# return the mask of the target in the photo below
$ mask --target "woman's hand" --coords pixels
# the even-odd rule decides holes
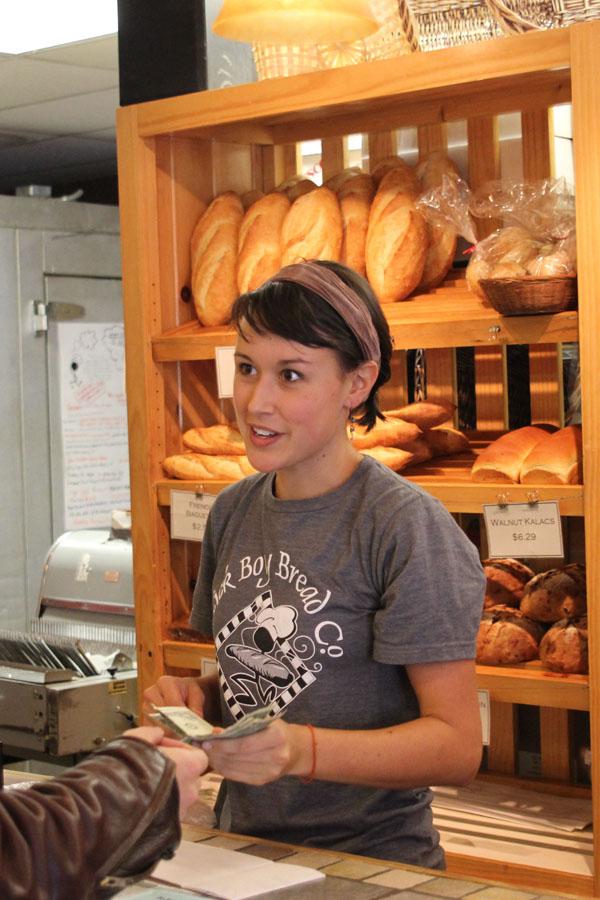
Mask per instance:
[[[156,683],[144,691],[143,698],[143,715],[145,723],[151,721],[150,716],[153,706],[186,706],[199,715],[204,717],[204,712],[206,697],[198,678],[192,677],[161,676]]]
[[[312,741],[309,729],[305,726],[288,724],[280,719],[274,721],[264,730],[245,737],[203,743],[203,747],[207,752],[211,767],[225,778],[253,785],[262,785],[276,780],[285,775],[307,776],[312,767]]]

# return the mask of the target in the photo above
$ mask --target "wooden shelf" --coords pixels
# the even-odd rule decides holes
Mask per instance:
[[[447,457],[407,470],[401,474],[409,480],[426,487],[427,491],[441,501],[453,513],[481,513],[483,504],[512,503],[526,503],[535,500],[549,500],[558,501],[560,514],[564,516],[583,516],[583,485],[492,485],[474,484],[470,479],[471,457]],[[160,506],[170,506],[170,494],[172,490],[216,494],[231,482],[223,481],[202,482],[164,479],[156,482],[157,499]]]
[[[578,340],[578,318],[576,310],[557,314],[503,317],[467,289],[464,279],[451,277],[442,286],[430,294],[417,296],[403,302],[389,304],[384,307],[396,349],[430,348],[506,344],[524,344],[555,343]],[[195,320],[154,338],[152,342],[154,360],[158,362],[209,359],[214,358],[214,347],[235,344],[235,332],[231,327],[204,328]]]
[[[477,688],[489,691],[491,700],[564,709],[589,710],[589,681],[587,676],[579,675],[562,675],[543,669],[540,662],[536,661],[515,667],[489,666],[477,666]],[[214,659],[214,645],[194,642],[168,640],[163,643],[164,662],[168,667],[200,669],[201,659]]]

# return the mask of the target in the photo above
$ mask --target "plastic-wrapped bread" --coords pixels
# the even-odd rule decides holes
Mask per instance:
[[[540,624],[529,619],[518,610],[506,606],[498,605],[484,611],[480,625],[476,642],[476,662],[485,665],[513,665],[539,658],[539,645],[545,631]]]
[[[403,419],[416,425],[423,431],[444,423],[453,417],[456,407],[454,403],[441,399],[436,401],[430,400],[417,401],[397,408],[385,411],[384,415]]]
[[[342,243],[342,220],[339,202],[335,193],[326,187],[321,187],[299,197],[292,204],[283,222],[282,231],[282,250],[281,265],[284,266],[305,260],[318,259],[339,261]]]
[[[566,618],[558,622],[549,629],[541,640],[539,649],[541,662],[549,670],[566,674],[588,674],[588,635],[587,616],[573,619]]]
[[[365,255],[366,239],[371,204],[375,191],[375,185],[370,175],[362,173],[346,179],[341,183],[336,191],[340,205],[343,233],[340,261],[364,277],[366,273]]]
[[[570,425],[546,436],[544,440],[535,446],[524,460],[520,475],[521,484],[577,484],[582,482],[582,448],[581,425]]]
[[[185,447],[198,453],[213,455],[245,455],[245,447],[240,431],[228,424],[217,424],[211,426],[190,428],[182,434],[182,440]]]
[[[488,445],[479,455],[472,466],[471,473],[472,480],[479,483],[518,483],[523,465],[530,452],[541,442],[547,438],[552,426],[546,426],[532,425],[523,427],[506,433]]]
[[[432,289],[441,283],[452,266],[456,252],[457,238],[457,230],[453,225],[440,219],[433,219],[428,221],[429,237],[429,244],[422,276],[418,286],[420,290],[427,291]],[[442,151],[434,151],[417,164],[416,173],[421,185],[421,191],[425,193],[442,185],[444,177],[459,178],[459,173],[453,162]]]
[[[533,577],[526,585],[520,604],[521,611],[530,618],[546,623],[555,622],[566,617],[575,617],[583,615],[587,612],[586,597],[586,581],[585,566],[574,563],[563,567],[542,572]]]
[[[412,174],[402,167],[394,167],[383,177],[371,205],[366,243],[366,269],[368,280],[381,303],[395,302],[406,298],[418,285],[422,276],[429,242],[427,226],[424,218],[415,205],[416,194],[412,185]]]
[[[421,434],[421,430],[415,425],[404,420],[386,416],[385,422],[379,419],[368,432],[364,426],[356,425],[351,439],[354,447],[359,450],[370,448],[376,446],[403,447],[417,439]]]
[[[233,192],[227,192],[216,197],[201,216],[193,232],[191,240],[191,285],[196,313],[201,323],[207,326],[225,325],[229,322],[233,303],[238,295],[237,280],[237,262],[239,230],[243,217],[243,207],[240,198]]]
[[[527,584],[535,576],[533,570],[525,564],[513,558],[491,558],[483,561],[483,567],[486,578],[486,588],[484,604],[486,608],[501,605],[517,608],[520,604]]]
[[[281,266],[281,242],[283,222],[290,208],[291,204],[285,193],[272,192],[258,199],[246,212],[241,224],[239,235],[237,271],[237,285],[240,293],[254,290],[278,271]]]

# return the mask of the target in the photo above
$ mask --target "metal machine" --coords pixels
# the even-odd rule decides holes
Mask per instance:
[[[6,755],[24,758],[45,759],[79,755],[95,749],[133,724],[136,713],[136,679],[131,540],[128,529],[113,528],[66,532],[51,546],[44,563],[37,616],[32,622],[29,632],[0,631],[0,738]]]

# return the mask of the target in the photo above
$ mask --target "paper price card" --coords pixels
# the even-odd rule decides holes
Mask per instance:
[[[170,494],[171,506],[171,527],[170,531],[172,539],[177,539],[199,541],[203,540],[208,514],[215,499],[214,495],[173,490]]]
[[[484,746],[488,746],[490,742],[490,701],[489,692],[486,690],[478,690],[478,696],[482,730],[482,742]]]
[[[217,391],[219,399],[233,398],[233,382],[235,370],[235,364],[234,357],[235,347],[231,346],[219,346],[215,348],[215,355],[217,382]]]
[[[558,503],[554,501],[542,501],[534,503],[495,505],[483,505],[483,512],[488,541],[488,557],[564,557],[561,524]]]

